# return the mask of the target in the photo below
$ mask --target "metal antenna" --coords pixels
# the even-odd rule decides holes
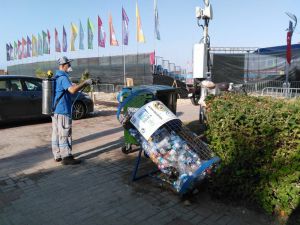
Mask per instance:
[[[292,21],[293,19],[294,25],[292,29],[294,29],[292,31],[293,33],[297,25],[297,18],[294,14],[287,12],[286,11],[286,16],[287,14],[288,18],[289,16]]]

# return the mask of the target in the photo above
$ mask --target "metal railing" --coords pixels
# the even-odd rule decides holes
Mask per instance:
[[[244,84],[245,88],[245,90],[249,93],[261,92],[263,89],[269,87],[280,88],[284,87],[284,81],[272,80],[264,80],[266,81],[261,81],[253,83],[246,83]],[[291,82],[290,83],[290,88],[300,88],[300,81],[293,81]]]
[[[300,88],[292,88],[274,87],[265,87],[262,91],[261,95],[264,96],[268,96],[278,98],[293,98],[300,97]]]
[[[290,82],[290,84],[289,88],[283,88],[284,82],[285,81],[267,80],[266,81],[262,81],[254,83],[245,83],[244,86],[246,92],[249,93],[255,93],[259,94],[266,95],[270,94],[272,89],[277,91],[274,92],[275,96],[281,97],[283,92],[287,93],[282,90],[288,89],[290,90],[289,95],[289,96],[293,96],[294,92],[295,94],[299,93],[300,87],[300,81],[296,81]],[[92,87],[93,92],[98,92],[113,93],[120,92],[124,86],[125,85],[104,84],[94,84]]]
[[[120,92],[124,86],[125,85],[121,85],[107,84],[95,84],[93,85],[92,86],[92,91],[94,92],[98,92],[111,93]]]
[[[294,81],[292,82],[291,83],[290,88],[300,88],[300,81]]]
[[[269,87],[282,87],[284,82],[283,81],[269,80],[265,80],[267,81],[263,81],[252,83],[246,83],[245,86],[246,91],[251,93],[256,92],[261,92],[264,88]]]
[[[115,88],[113,84],[97,84],[93,85],[93,91],[96,92],[114,93],[115,92]]]

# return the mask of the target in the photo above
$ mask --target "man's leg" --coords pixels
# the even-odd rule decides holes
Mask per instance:
[[[58,121],[59,127],[58,125],[59,139],[59,144],[60,154],[62,158],[65,158],[72,155],[72,120],[68,116],[62,115],[58,115]]]
[[[59,146],[59,140],[58,125],[58,121],[57,119],[58,115],[56,114],[51,117],[52,119],[52,152],[55,160],[57,160],[61,159],[60,151]]]
[[[60,124],[58,129],[59,133],[59,144],[60,152],[62,159],[62,163],[65,165],[72,165],[81,163],[81,160],[75,159],[73,158],[72,153],[72,119],[67,116],[61,115],[59,115],[59,124]]]

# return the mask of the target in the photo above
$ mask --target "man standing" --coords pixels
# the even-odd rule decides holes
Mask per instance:
[[[69,77],[69,73],[72,71],[71,64],[71,60],[64,56],[64,57],[58,59],[59,68],[56,72],[55,79],[55,91],[54,104],[53,108],[54,114],[52,117],[52,150],[56,163],[61,161],[63,165],[73,165],[81,163],[81,160],[75,159],[72,154],[72,107],[71,94],[74,94],[86,86],[92,84],[92,80],[90,79],[87,80],[78,85],[72,84]]]

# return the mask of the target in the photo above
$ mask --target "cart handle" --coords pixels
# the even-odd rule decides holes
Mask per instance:
[[[149,89],[144,89],[136,91],[135,91],[130,94],[122,103],[121,101],[118,107],[117,114],[117,119],[120,121],[119,119],[121,111],[129,101],[130,101],[135,97],[141,94],[148,93],[153,95],[154,96],[152,91]],[[123,91],[119,93],[118,98],[120,98],[124,93],[128,93],[129,92],[128,90],[130,89],[125,89],[123,93]],[[119,102],[119,99],[118,100]]]
[[[117,98],[117,100],[120,104],[122,102],[121,99],[122,96],[126,93],[128,93],[132,91],[132,89],[128,88],[124,88],[118,93]]]

